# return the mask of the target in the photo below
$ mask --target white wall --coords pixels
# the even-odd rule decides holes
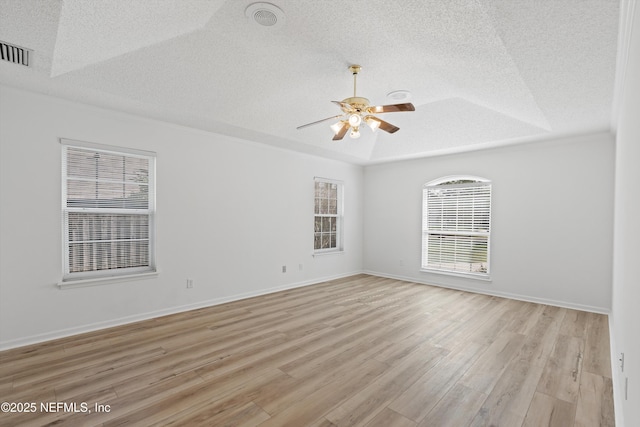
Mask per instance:
[[[0,86],[0,348],[6,348],[158,315],[360,272],[362,268],[362,167],[285,151],[210,133],[82,105],[15,89]],[[160,273],[157,278],[73,289],[59,290],[55,285],[61,279],[62,261],[61,224],[61,149],[58,137],[153,151],[157,152],[157,260]],[[313,257],[313,176],[343,180],[345,184],[345,254]],[[194,279],[194,289],[186,289],[186,278]],[[287,265],[287,274],[281,271],[283,265]]]
[[[371,273],[480,292],[607,313],[611,304],[614,150],[613,137],[607,133],[551,141],[532,143],[480,151],[371,166],[365,167],[364,226],[364,269]],[[449,175],[473,175],[491,179],[492,186],[491,282],[420,272],[422,192],[423,185],[432,180]]]
[[[640,426],[640,272],[639,268],[640,256],[640,78],[640,4],[636,4],[632,25],[633,30],[628,50],[629,54],[626,70],[626,78],[620,92],[622,96],[617,123],[616,156],[615,217],[613,277],[613,302],[612,313],[610,317],[614,382],[614,392],[616,407],[616,426]],[[620,368],[618,361],[621,352],[625,354],[624,373]],[[625,400],[625,382],[628,378],[628,400]]]

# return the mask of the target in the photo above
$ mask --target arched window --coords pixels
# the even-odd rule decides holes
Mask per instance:
[[[423,193],[422,269],[427,271],[470,275],[485,278],[489,278],[489,262],[491,187],[491,182],[483,178],[468,176],[441,177],[424,185]]]

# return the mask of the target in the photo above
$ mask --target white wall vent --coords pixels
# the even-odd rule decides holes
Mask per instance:
[[[29,67],[31,64],[31,58],[33,50],[26,48],[10,44],[0,40],[0,56],[2,61],[10,62],[15,64],[22,65]]]

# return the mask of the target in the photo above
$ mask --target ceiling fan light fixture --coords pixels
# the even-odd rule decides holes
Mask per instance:
[[[362,120],[359,114],[351,114],[348,119],[349,124],[353,127],[358,127],[361,123]]]
[[[365,119],[364,119],[368,126],[374,131],[379,128],[380,124],[380,122],[373,117],[371,116],[366,116]]]
[[[358,127],[353,127],[350,133],[350,137],[353,139],[358,139],[361,135]]]

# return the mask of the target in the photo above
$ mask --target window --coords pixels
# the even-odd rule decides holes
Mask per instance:
[[[73,141],[61,140],[63,149],[62,170],[64,269],[63,282],[81,279],[91,279],[151,272],[155,271],[154,249],[155,185],[155,153],[146,152]]]
[[[314,233],[314,249],[315,253],[343,251],[342,236],[342,231],[343,213],[342,215],[343,186],[342,182],[319,178],[315,178],[315,185]]]
[[[450,177],[430,182],[425,185],[423,191],[422,270],[462,274],[488,278],[489,272],[490,209],[491,201],[491,183],[483,178],[469,177]]]

